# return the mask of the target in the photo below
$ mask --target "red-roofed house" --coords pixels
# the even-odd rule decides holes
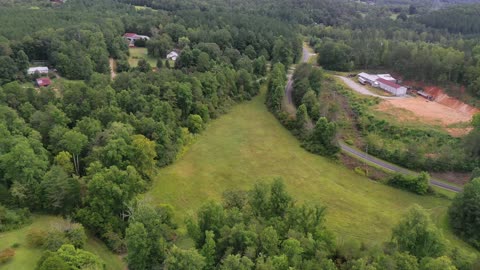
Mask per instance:
[[[399,85],[396,83],[390,80],[387,80],[383,78],[378,78],[377,81],[380,88],[393,94],[396,96],[401,96],[406,95],[407,89],[406,87]]]
[[[122,36],[128,41],[130,47],[136,46],[135,45],[135,41],[141,39],[145,40],[149,40],[150,38],[150,37],[143,35],[139,35],[135,33],[126,33]]]
[[[50,78],[46,77],[43,77],[36,79],[36,83],[38,87],[46,87],[50,85],[51,85],[51,81]]]

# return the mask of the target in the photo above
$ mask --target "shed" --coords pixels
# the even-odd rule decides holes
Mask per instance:
[[[167,56],[166,58],[170,60],[170,59],[174,61],[176,61],[179,55],[176,51],[171,51]]]
[[[376,81],[377,81],[379,77],[376,75],[374,75],[362,72],[363,73],[358,74],[358,80],[360,83],[365,84],[367,83],[373,86],[377,86]]]
[[[50,85],[51,85],[51,81],[50,78],[46,77],[43,77],[36,79],[36,83],[38,87],[46,87]]]

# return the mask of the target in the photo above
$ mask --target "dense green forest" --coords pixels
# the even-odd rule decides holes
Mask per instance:
[[[338,127],[333,109],[325,111],[326,104],[321,101],[325,86],[332,83],[323,70],[304,64],[298,66],[292,75],[296,115],[290,116],[282,107],[288,69],[301,59],[303,34],[320,55],[319,62],[325,69],[347,71],[358,68],[381,68],[401,73],[405,78],[443,83],[463,84],[473,96],[480,96],[480,51],[474,17],[452,28],[442,12],[463,13],[465,9],[457,8],[425,14],[412,10],[407,18],[393,20],[388,16],[397,11],[382,7],[369,8],[364,4],[347,1],[320,0],[244,1],[70,0],[65,2],[0,0],[0,172],[0,232],[20,228],[31,220],[31,212],[65,216],[69,221],[51,231],[35,230],[26,236],[30,245],[42,249],[44,254],[38,263],[38,269],[103,269],[105,265],[99,257],[83,249],[90,233],[101,240],[114,252],[125,255],[129,269],[343,269],[477,269],[478,259],[460,250],[452,249],[423,209],[415,207],[393,231],[391,241],[370,247],[354,243],[339,243],[324,224],[326,206],[295,203],[279,178],[271,184],[258,184],[249,191],[233,190],[225,193],[223,203],[207,202],[186,224],[188,235],[195,244],[191,249],[177,248],[175,211],[169,205],[153,206],[138,198],[149,188],[157,168],[174,163],[212,120],[227,112],[232,105],[248,100],[258,94],[261,85],[267,85],[267,106],[310,152],[335,158],[340,149],[336,143]],[[413,134],[441,141],[455,149],[458,162],[434,163],[436,167],[471,171],[480,157],[479,123],[475,124],[470,135],[458,143],[436,134]],[[123,35],[126,31],[146,35],[151,39],[134,44],[146,48],[147,55],[157,61],[154,68],[144,58],[131,65],[132,56]],[[27,74],[28,68],[39,64],[51,67],[48,76],[55,82],[48,88],[35,88],[32,83],[40,74]],[[379,134],[410,133],[374,121],[363,115],[359,104],[357,112],[366,130],[377,129]],[[460,231],[479,215],[472,209],[467,218],[450,215],[455,230]],[[13,247],[0,252],[0,266],[15,255]],[[181,52],[173,65],[164,58],[173,50]],[[451,209],[460,208],[463,198],[476,197],[465,191]],[[477,231],[470,228],[462,237],[477,236]],[[419,194],[426,193],[425,177]],[[472,238],[471,245],[478,247],[478,238]],[[111,75],[111,60],[116,64]]]

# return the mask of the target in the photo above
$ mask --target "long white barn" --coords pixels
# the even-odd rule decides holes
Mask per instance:
[[[369,84],[375,87],[380,88],[396,96],[402,96],[406,95],[407,88],[396,83],[396,79],[389,74],[379,74],[375,75],[362,72],[362,73],[358,74],[358,81],[362,84]]]

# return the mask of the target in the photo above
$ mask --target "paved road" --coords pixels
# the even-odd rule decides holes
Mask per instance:
[[[365,87],[357,83],[353,80],[349,78],[343,76],[339,76],[337,75],[336,77],[341,79],[345,84],[353,90],[361,94],[366,95],[377,97],[383,99],[403,99],[409,97],[407,96],[393,97],[377,95],[378,94],[373,93]]]
[[[416,173],[406,169],[379,159],[357,149],[351,147],[341,142],[340,141],[340,146],[343,151],[348,153],[354,156],[359,159],[372,163],[378,166],[391,171],[400,173],[405,174],[414,174]],[[375,96],[384,99],[401,99],[406,97],[387,97],[378,95],[371,92],[366,88],[358,84],[349,78],[337,76],[345,82],[349,87],[358,92],[365,95]],[[448,184],[432,177],[430,180],[430,185],[445,189],[454,192],[459,192],[463,190],[462,188]],[[294,69],[291,69],[288,75],[288,80],[285,91],[288,102],[290,104],[293,106],[292,94],[293,90],[293,81],[292,76]],[[304,45],[303,50],[302,62],[307,63],[312,55]]]
[[[391,171],[400,173],[405,174],[416,174],[416,173],[401,167],[392,164],[379,159],[357,149],[351,147],[341,142],[340,141],[340,146],[343,151],[355,156],[357,158],[374,164],[378,166]],[[434,178],[430,178],[430,185],[438,187],[454,192],[461,192],[463,189],[459,187],[451,185]]]

